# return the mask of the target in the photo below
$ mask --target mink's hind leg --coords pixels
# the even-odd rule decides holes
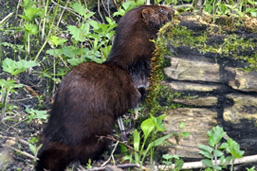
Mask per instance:
[[[88,140],[86,144],[81,144],[76,146],[74,150],[77,154],[77,157],[82,165],[86,165],[88,164],[88,160],[91,159],[91,161],[98,158],[101,153],[108,147],[109,143],[109,141],[105,138],[95,137],[97,138],[92,138],[89,140]]]
[[[35,168],[36,171],[44,171],[44,169],[50,170],[53,171],[64,171],[67,165],[68,165],[72,158],[72,154],[70,154],[70,150],[69,147],[63,144],[55,143],[51,143],[46,145],[47,147],[42,146],[44,147],[38,156],[39,160]]]

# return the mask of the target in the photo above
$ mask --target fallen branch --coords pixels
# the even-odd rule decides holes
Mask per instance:
[[[119,141],[117,141],[115,145],[113,150],[112,151],[110,156],[107,161],[106,161],[100,166],[102,167],[106,165],[111,159],[111,158],[115,159],[113,157],[114,152],[115,152],[117,147],[119,143]],[[114,159],[114,164],[115,164],[115,160]]]
[[[118,164],[120,165],[116,165],[114,166],[121,169],[130,168],[135,168],[135,167],[139,168],[141,166],[138,164]],[[110,165],[106,165],[108,166],[94,168],[85,170],[80,170],[83,171],[97,171],[104,170]]]
[[[25,156],[33,160],[37,160],[39,159],[34,156],[24,151],[22,151],[11,146],[7,145],[3,144],[5,145],[1,145],[4,147],[9,148],[16,152],[20,153],[20,154]]]
[[[116,139],[112,136],[96,136],[96,137],[109,139],[109,140],[117,142],[118,141],[119,141],[119,143],[125,146],[131,150],[136,151],[134,152],[138,152],[138,151],[134,149],[134,148],[123,142],[120,142],[120,141]]]
[[[13,12],[10,13],[4,18],[0,21],[0,26],[9,18],[13,15]]]
[[[235,159],[234,162],[234,164],[238,164],[249,163],[257,162],[257,155],[254,155],[250,156],[246,156],[239,159]],[[181,169],[193,169],[202,168],[206,168],[206,166],[202,164],[202,162],[200,161],[198,162],[190,162],[184,163]],[[175,169],[175,164],[170,165],[172,166],[161,165],[159,166],[155,166],[155,170],[156,169],[164,170]],[[223,164],[226,165],[230,165],[232,164],[231,162],[227,164]],[[218,159],[217,164],[220,164],[220,162]]]

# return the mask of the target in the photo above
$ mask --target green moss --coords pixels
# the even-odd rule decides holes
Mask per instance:
[[[169,30],[173,28],[173,24],[172,23],[168,23],[160,29],[158,38],[154,41],[155,43],[156,48],[154,52],[153,51],[153,56],[151,60],[151,68],[150,83],[149,92],[147,96],[147,98],[144,104],[149,110],[150,114],[154,115],[160,111],[164,111],[166,109],[175,108],[179,106],[174,104],[172,102],[174,95],[178,95],[178,94],[171,92],[168,87],[161,85],[161,81],[165,78],[163,71],[164,65],[165,67],[166,62],[164,57],[169,53],[167,49],[168,40],[166,34]],[[165,101],[165,104],[162,103],[162,101]]]
[[[246,62],[249,64],[249,68],[244,68],[248,71],[257,71],[257,51],[256,53],[257,47],[257,38],[256,36],[252,38],[247,38],[241,35],[230,33],[230,30],[226,30],[221,25],[217,31],[217,26],[211,26],[203,32],[199,32],[190,30],[183,26],[176,24],[173,28],[167,35],[170,42],[168,43],[174,47],[184,46],[188,46],[199,51],[200,53],[204,54],[210,52],[218,55],[222,57],[232,57],[240,61]],[[213,43],[213,37],[220,38],[222,43]]]

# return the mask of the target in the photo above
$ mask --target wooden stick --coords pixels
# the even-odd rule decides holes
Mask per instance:
[[[4,18],[0,21],[0,25],[1,25],[9,18],[13,15],[13,12],[10,13]]]
[[[34,160],[38,160],[38,158],[24,151],[22,151],[11,146],[7,145],[1,145],[4,147],[12,149],[12,150],[21,154],[29,158]]]
[[[235,159],[234,164],[239,164],[248,163],[257,162],[257,155],[252,155],[250,156],[246,156],[239,159]],[[206,168],[206,166],[202,164],[202,162],[200,161],[198,162],[190,162],[184,163],[181,169],[193,169],[202,168]],[[161,165],[157,167],[158,166],[154,167],[157,169],[164,170],[174,169],[175,168],[175,164],[173,164],[170,166]],[[223,164],[226,165],[230,165],[232,164],[231,162],[227,164]],[[221,163],[220,162],[218,159],[217,164]]]
[[[138,164],[134,164],[130,163],[128,164],[124,164],[114,165],[118,168],[122,168],[120,169],[135,167],[139,168],[141,166]],[[80,170],[82,171],[96,171],[105,170],[108,166],[108,165],[104,167],[99,167],[85,170],[85,169]]]
[[[119,143],[119,141],[116,142],[115,146],[114,146],[114,149],[112,151],[110,157],[107,159],[107,161],[104,162],[103,164],[101,165],[101,167],[104,167],[111,160],[111,158],[113,158],[113,154],[114,154],[114,152],[116,151],[116,149]],[[115,161],[114,161],[115,162]],[[115,163],[114,164],[115,164]]]

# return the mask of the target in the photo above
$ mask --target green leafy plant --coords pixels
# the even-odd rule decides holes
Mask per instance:
[[[190,132],[183,131],[183,130],[186,126],[186,123],[185,122],[181,122],[179,126],[180,130],[180,132],[175,132],[171,135],[175,136],[175,138],[176,140],[178,144],[182,138],[188,138],[186,137],[190,136]]]
[[[2,67],[4,71],[9,73],[13,75],[14,76],[18,75],[20,73],[25,71],[30,68],[37,66],[37,63],[34,61],[27,61],[25,60],[15,61],[9,58],[5,58],[5,61],[4,59]]]
[[[111,49],[111,45],[108,45],[112,39],[115,33],[113,29],[117,26],[116,22],[107,17],[105,18],[108,24],[103,24],[96,21],[89,19],[95,14],[92,12],[88,12],[80,3],[75,3],[72,7],[75,11],[83,17],[83,21],[79,25],[79,27],[71,25],[68,25],[67,28],[69,32],[72,36],[73,44],[76,46],[70,47],[65,47],[63,50],[63,55],[72,59],[67,61],[73,65],[75,65],[78,63],[89,61],[94,61],[100,63],[104,61],[107,57]],[[84,42],[88,45],[84,48]],[[75,59],[80,62],[74,63]],[[75,58],[80,55],[80,59],[79,59]],[[77,48],[78,43],[80,46],[80,48]]]
[[[250,168],[246,168],[247,171],[256,171],[255,167],[254,166]]]
[[[33,144],[29,143],[29,148],[32,153],[34,157],[33,161],[34,160],[35,163],[37,160],[37,155],[39,151],[42,146],[42,144],[38,145],[38,146],[35,144]]]
[[[125,13],[134,8],[137,6],[143,5],[145,2],[145,0],[138,0],[134,1],[129,1],[122,3],[121,8],[120,6],[117,12],[114,12],[113,16],[121,16],[125,15]]]
[[[154,135],[158,132],[162,132],[165,131],[164,125],[162,122],[166,115],[162,115],[158,117],[153,117],[155,116],[150,115],[150,118],[147,119],[142,122],[140,127],[143,133],[143,136],[136,128],[134,131],[133,138],[133,144],[135,151],[134,150],[134,155],[133,157],[131,153],[129,156],[124,157],[124,160],[128,159],[131,161],[133,161],[142,165],[146,156],[150,153],[150,157],[151,161],[150,162],[152,163],[153,156],[154,152],[154,148],[162,144],[165,140],[169,138],[172,134],[169,134],[159,138],[155,139],[150,138],[150,135]],[[140,137],[144,136],[143,137],[143,138]]]
[[[226,141],[226,142],[221,143],[221,140],[225,138],[226,132],[225,133],[222,127],[216,126],[210,131],[208,131],[208,145],[205,145],[201,144],[198,146],[200,150],[199,154],[201,154],[206,158],[202,160],[202,163],[206,166],[215,170],[221,170],[227,166],[224,166],[230,162],[232,163],[231,167],[231,171],[233,170],[233,164],[235,159],[243,157],[244,151],[241,151],[240,148],[239,144],[229,137]]]
[[[22,84],[17,84],[15,80],[10,80],[0,79],[0,103],[1,101],[0,105],[2,109],[1,114],[2,112],[1,119],[2,121],[3,119],[7,108],[8,100],[11,92],[12,93],[16,93],[15,88],[19,88],[23,86]]]
[[[175,165],[175,169],[174,167],[173,171],[179,171],[182,167],[184,163],[185,162],[181,159],[180,158],[178,155],[173,155],[166,154],[162,155],[162,163],[167,166],[170,166],[174,163]],[[175,160],[175,164],[173,161]],[[165,168],[162,169],[165,170]]]
[[[21,5],[24,9],[24,15],[20,15],[18,16],[26,21],[24,25],[24,30],[25,32],[24,37],[24,41],[27,45],[26,46],[26,48],[29,55],[31,51],[31,35],[37,35],[39,31],[38,25],[36,24],[34,20],[38,17],[42,17],[44,13],[44,9],[41,7],[36,7],[35,3],[31,0],[24,0],[21,4]]]
[[[44,110],[37,110],[30,108],[26,108],[25,111],[29,114],[27,115],[26,116],[27,120],[28,119],[27,123],[30,123],[32,120],[37,119],[41,119],[46,120],[48,117],[48,115],[46,111]]]

